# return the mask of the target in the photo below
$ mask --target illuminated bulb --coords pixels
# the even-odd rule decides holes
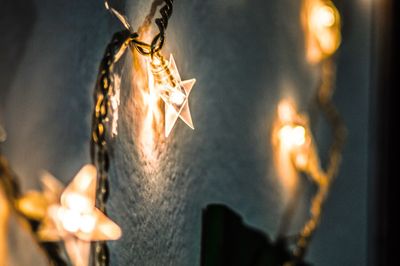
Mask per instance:
[[[279,131],[279,138],[282,144],[289,149],[294,147],[295,146],[300,146],[304,144],[306,136],[305,137],[306,132],[304,127],[302,126],[296,126],[294,127],[290,125],[284,125]]]
[[[85,165],[77,174],[66,188],[53,177],[49,173],[42,177],[42,181],[44,189],[42,193],[45,200],[45,207],[43,213],[44,217],[40,217],[40,225],[37,231],[37,235],[40,241],[47,242],[58,241],[63,240],[67,254],[73,265],[78,265],[82,266],[89,265],[90,245],[90,241],[102,241],[115,240],[121,237],[122,233],[120,227],[111,220],[105,214],[95,207],[97,172],[95,165]],[[37,202],[36,197],[23,198],[23,199]]]
[[[293,143],[298,146],[303,145],[305,142],[305,138],[306,132],[304,127],[302,126],[297,126],[292,129],[293,138]]]
[[[79,212],[77,212],[73,210],[60,207],[57,214],[62,224],[63,228],[67,231],[71,233],[77,233],[80,227],[80,217],[81,219]]]
[[[85,215],[81,215],[80,224],[80,230],[85,233],[89,233],[88,234],[92,233],[95,228],[96,223],[96,219],[95,216],[87,214],[83,214]]]
[[[335,16],[334,11],[331,7],[327,6],[321,6],[313,9],[311,17],[312,23],[317,27],[330,27],[334,25],[335,23]]]
[[[85,197],[77,193],[72,193],[65,196],[65,204],[67,208],[74,210],[81,213],[90,211],[93,207],[91,206],[91,202]]]
[[[305,169],[307,165],[308,161],[307,155],[299,153],[301,154],[297,154],[297,156],[295,158],[295,164],[297,168],[301,169]]]
[[[178,118],[181,118],[190,128],[194,129],[189,107],[188,102],[188,98],[196,79],[193,79],[182,81],[172,55],[170,56],[170,60],[165,60],[161,54],[158,54],[153,56],[148,68],[149,82],[154,82],[153,86],[165,103],[165,135],[168,137]]]
[[[332,1],[326,0],[304,0],[303,9],[303,24],[305,32],[307,53],[307,58],[310,63],[317,63],[330,56],[336,51],[340,44],[341,39],[340,26],[340,15]]]
[[[182,93],[175,91],[170,94],[169,98],[171,102],[172,103],[180,106],[181,105],[182,105],[185,100],[185,95]]]
[[[47,212],[39,229],[38,234],[43,241],[55,241],[61,238],[68,238],[73,237],[78,241],[96,241],[117,240],[121,235],[121,228],[95,207],[96,187],[97,173],[96,168],[92,165],[85,165],[79,172],[65,189],[56,187],[48,187],[48,191],[45,191],[49,199],[57,199],[57,202],[49,202],[49,206]],[[49,184],[57,183],[50,180]],[[51,179],[51,176],[47,176],[47,179]]]
[[[278,116],[282,123],[290,123],[295,115],[296,112],[295,111],[293,104],[288,100],[284,100],[280,102],[278,106]]]

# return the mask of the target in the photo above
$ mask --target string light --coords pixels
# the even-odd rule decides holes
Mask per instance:
[[[310,178],[318,182],[321,176],[318,156],[310,128],[307,116],[303,114],[298,113],[293,102],[287,99],[285,99],[280,101],[277,108],[277,116],[273,126],[273,136],[272,140],[275,151],[275,157],[279,158],[278,163],[278,168],[282,168],[282,159],[288,158],[294,170],[310,174]],[[280,171],[280,175],[285,175],[289,172],[285,169]],[[288,167],[285,163],[283,167]]]
[[[310,63],[317,63],[331,56],[339,47],[341,40],[340,26],[341,26],[339,13],[332,1],[328,0],[304,0],[303,3],[302,12],[303,28],[305,33],[306,49],[306,54],[307,58]]]
[[[140,34],[132,31],[132,28],[125,17],[116,10],[110,6],[109,2],[105,0],[105,6],[121,23],[127,30],[122,31],[119,38],[110,43],[110,45],[118,44],[115,48],[119,51],[119,55],[125,51],[126,47],[130,45],[137,50],[139,54],[150,58],[148,61],[148,86],[157,93],[158,97],[162,99],[165,104],[164,112],[165,122],[165,136],[168,137],[178,118],[181,118],[190,128],[194,129],[189,107],[188,100],[189,95],[195,82],[195,79],[182,81],[174,60],[172,54],[169,60],[164,59],[160,51],[163,48],[165,40],[165,32],[168,25],[168,20],[172,14],[173,0],[164,0],[164,5],[160,10],[161,17],[156,19],[155,22],[160,32],[153,38],[150,45],[138,39]],[[107,70],[111,70],[113,64],[120,59],[112,53],[113,49],[106,49],[110,51],[104,56],[112,59],[110,64],[106,66],[103,72],[107,73]],[[146,17],[146,22],[150,21],[150,17]]]
[[[150,86],[160,95],[165,104],[165,136],[168,137],[178,118],[181,118],[190,128],[194,129],[189,107],[188,98],[196,79],[193,79],[182,81],[174,60],[172,54],[169,61],[164,59],[162,55],[158,53],[149,62],[149,71],[148,73]]]
[[[182,81],[173,57],[166,61],[161,53],[165,40],[165,33],[172,10],[173,0],[154,1],[165,5],[160,9],[161,17],[154,20],[159,30],[150,43],[142,42],[138,33],[134,32],[126,17],[110,6],[107,0],[104,6],[121,22],[125,29],[115,34],[107,48],[100,65],[94,96],[95,103],[92,118],[91,156],[93,165],[85,165],[65,189],[55,178],[48,174],[42,179],[43,192],[30,191],[21,197],[15,178],[5,169],[2,157],[0,162],[1,184],[5,189],[6,196],[18,212],[31,223],[40,222],[39,229],[31,228],[41,241],[63,241],[71,262],[75,265],[88,265],[90,252],[90,241],[96,241],[93,261],[95,265],[108,265],[108,251],[105,241],[118,239],[122,233],[120,227],[112,221],[104,214],[109,193],[108,172],[110,163],[108,141],[109,132],[112,137],[117,134],[118,109],[120,102],[120,76],[114,73],[114,66],[120,59],[128,47],[136,50],[139,54],[148,58],[147,70],[150,93],[149,105],[155,102],[156,95],[164,101],[165,136],[169,136],[179,117],[190,127],[194,129],[189,107],[188,99],[196,79]],[[274,149],[286,158],[295,173],[305,173],[318,187],[318,191],[312,201],[310,210],[311,216],[299,234],[294,253],[297,259],[304,257],[309,241],[319,222],[323,205],[333,179],[338,171],[345,134],[345,128],[331,100],[333,88],[334,68],[331,58],[338,48],[341,40],[340,29],[340,15],[331,0],[303,0],[302,18],[306,39],[307,58],[310,63],[322,63],[322,81],[317,93],[317,102],[321,110],[326,116],[332,127],[334,139],[327,169],[323,170],[320,165],[319,158],[307,116],[297,112],[295,105],[286,100],[279,103],[273,130]],[[7,137],[0,126],[0,143]],[[49,254],[57,262],[59,254]],[[152,20],[151,16],[145,18],[148,23]]]
[[[115,240],[121,237],[121,231],[120,227],[103,214],[100,210],[95,207],[96,185],[96,179],[97,173],[96,168],[92,165],[85,165],[78,173],[71,182],[60,195],[53,195],[53,193],[60,193],[60,186],[56,179],[49,175],[42,181],[45,185],[44,195],[46,195],[47,203],[47,212],[43,218],[38,231],[38,235],[42,241],[56,241],[63,240],[68,254],[74,266],[75,265],[88,265],[89,259],[89,249],[91,241],[98,241]],[[26,199],[19,206],[24,206],[21,210],[26,208]],[[76,245],[82,247],[82,249],[75,249]],[[50,201],[57,198],[60,200],[53,202]]]
[[[340,15],[331,0],[303,0],[302,19],[306,43],[306,58],[312,64],[319,63],[321,67],[321,82],[316,92],[316,102],[319,109],[326,118],[332,130],[333,139],[326,169],[322,169],[315,142],[312,136],[308,119],[306,115],[298,113],[293,103],[288,100],[283,100],[278,104],[277,113],[273,128],[272,140],[279,174],[284,175],[292,174],[299,179],[298,173],[304,173],[318,188],[312,199],[310,209],[310,216],[301,230],[296,241],[293,251],[294,259],[287,262],[283,266],[294,266],[303,260],[312,237],[320,221],[324,203],[327,197],[332,183],[339,170],[342,152],[346,135],[346,128],[331,99],[334,87],[335,72],[334,63],[332,57],[338,48],[341,40],[340,27]],[[292,172],[287,169],[286,161],[290,161]],[[291,205],[287,209],[292,212],[295,208]],[[296,204],[299,200],[295,199],[291,204]],[[286,226],[288,221],[283,221]]]

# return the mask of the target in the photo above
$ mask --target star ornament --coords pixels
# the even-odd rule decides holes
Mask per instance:
[[[42,222],[38,232],[39,238],[45,241],[58,241],[63,240],[65,245],[66,250],[71,260],[74,265],[85,266],[89,264],[90,244],[91,241],[99,241],[116,240],[121,237],[121,228],[105,215],[105,214],[95,207],[96,185],[96,177],[97,173],[96,168],[92,165],[85,165],[78,173],[67,187],[63,191],[52,176],[47,174],[45,184],[51,184],[51,188],[47,185],[47,193],[62,191],[57,197],[52,196],[47,198],[57,198],[59,199],[48,206],[46,215]]]
[[[150,89],[155,89],[165,104],[165,136],[168,137],[172,130],[178,118],[185,122],[190,128],[194,129],[194,128],[190,112],[188,98],[196,80],[193,79],[182,81],[172,54],[171,53],[169,61],[164,59],[161,55],[155,56],[149,64],[148,70],[149,83]]]

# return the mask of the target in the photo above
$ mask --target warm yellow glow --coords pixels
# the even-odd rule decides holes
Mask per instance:
[[[327,28],[333,26],[335,22],[335,15],[334,10],[332,7],[328,6],[316,6],[318,7],[313,8],[311,12],[311,18],[310,16],[311,24],[315,26],[313,27],[323,28]]]
[[[95,228],[96,222],[96,216],[88,214],[82,214],[80,217],[80,230],[85,233],[89,234],[93,232]]]
[[[57,211],[57,217],[61,222],[63,229],[71,233],[77,233],[79,230],[87,234],[91,234],[94,231],[96,223],[96,216],[93,214],[85,214],[78,211],[74,209],[70,209],[63,207],[59,207]]]
[[[277,119],[274,125],[274,141],[276,148],[280,150],[284,153],[296,163],[298,159],[300,164],[308,157],[303,156],[307,151],[310,145],[311,137],[308,128],[308,122],[307,118],[303,115],[297,113],[294,103],[288,100],[283,100],[278,104],[277,111]]]
[[[57,213],[57,217],[60,221],[64,229],[65,230],[71,233],[77,233],[80,228],[80,213],[74,210],[62,207],[60,207]]]
[[[8,251],[7,246],[8,225],[9,221],[10,209],[9,203],[7,199],[6,195],[2,188],[0,182],[0,265],[8,265],[7,258]],[[3,177],[1,176],[0,176],[1,179]]]
[[[273,125],[272,138],[274,153],[274,159],[278,175],[284,190],[286,196],[291,196],[298,183],[298,170],[300,170],[307,166],[311,144],[311,136],[309,132],[307,118],[297,112],[294,102],[288,99],[285,99],[280,101],[277,107],[277,115]]]
[[[151,167],[157,164],[158,155],[163,146],[161,145],[163,136],[163,120],[162,101],[154,88],[153,75],[150,75],[148,67],[148,58],[144,57],[133,48],[133,73],[131,81],[133,87],[131,100],[128,105],[128,107],[133,115],[131,124],[135,125],[132,136],[139,152],[139,158],[143,161],[143,165],[151,165]],[[151,32],[147,26],[139,29],[141,40],[145,42],[150,42],[152,38]]]
[[[305,34],[307,59],[311,63],[317,63],[330,56],[336,51],[340,44],[341,40],[340,26],[341,26],[339,13],[331,0],[303,0],[302,19]]]
[[[77,193],[70,193],[65,196],[65,206],[70,209],[82,213],[91,211],[93,208],[93,207],[90,201],[84,196]]]
[[[282,100],[278,105],[278,116],[279,120],[283,123],[285,122],[287,123],[291,123],[296,113],[296,111],[293,103],[289,100],[285,99],[286,100]]]
[[[56,209],[56,212],[52,211],[51,214],[56,224],[61,225],[61,229],[73,234],[80,239],[87,241],[96,240],[105,232],[101,232],[97,235],[93,234],[96,229],[96,225],[103,223],[111,224],[115,232],[106,232],[115,238],[120,236],[120,228],[108,218],[103,215],[95,206],[95,194],[97,174],[96,168],[92,165],[85,165],[78,173],[61,195],[60,205],[56,204],[52,204],[52,209]]]
[[[165,60],[161,54],[157,54],[149,63],[149,84],[151,81],[156,92],[164,102],[165,110],[164,109],[165,125],[165,136],[168,137],[178,118],[185,122],[190,128],[194,129],[188,102],[188,98],[196,79],[193,79],[182,81],[173,57],[171,54],[169,60]]]
[[[115,240],[121,237],[121,230],[119,226],[112,221],[99,210],[95,206],[95,197],[97,174],[96,168],[92,165],[87,165],[82,168],[71,182],[59,196],[60,190],[56,182],[51,180],[50,176],[47,176],[46,185],[52,184],[51,189],[47,189],[47,199],[59,199],[55,202],[49,202],[49,206],[39,228],[38,235],[44,241],[54,241],[63,240],[68,254],[74,265],[87,265],[89,252],[88,251],[89,241],[100,241]],[[58,195],[48,195],[53,192]]]
[[[301,154],[301,153],[296,155],[294,161],[295,159],[295,164],[298,169],[305,169],[307,167],[308,159],[306,155],[307,154]]]
[[[304,144],[305,142],[305,133],[306,135],[305,128],[302,126],[297,126],[285,125],[280,129],[278,133],[279,135],[279,139],[282,144],[283,145],[289,149],[290,149],[296,146],[300,146]]]
[[[34,191],[29,191],[22,197],[16,201],[16,206],[17,210],[27,217],[34,220],[41,220],[46,214],[48,206],[48,202],[46,198],[42,193]]]
[[[185,96],[184,94],[177,91],[174,91],[169,95],[171,103],[181,106],[179,105],[182,105],[185,100]]]

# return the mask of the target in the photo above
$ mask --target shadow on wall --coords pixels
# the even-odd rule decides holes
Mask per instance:
[[[202,225],[202,235],[201,266],[283,266],[285,263],[294,259],[288,248],[288,242],[284,239],[279,239],[275,242],[265,233],[245,225],[241,217],[232,210],[226,206],[218,204],[210,204],[203,210]],[[305,266],[310,265],[303,262],[296,262],[295,266]]]

